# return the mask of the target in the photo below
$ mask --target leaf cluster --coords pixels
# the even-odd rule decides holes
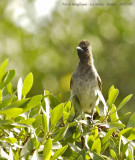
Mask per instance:
[[[129,120],[127,125],[122,123],[122,119],[129,115],[129,112],[121,117],[118,116],[118,112],[130,99],[133,95],[129,95],[122,100],[118,106],[115,105],[115,101],[119,93],[118,89],[113,86],[109,90],[107,103],[108,109],[106,114],[101,114],[101,110],[99,106],[96,107],[98,115],[91,123],[90,116],[91,115],[83,114],[78,117],[76,117],[74,108],[69,100],[62,104],[60,96],[56,97],[51,94],[50,92],[45,90],[43,95],[38,95],[28,98],[26,98],[33,84],[33,76],[30,72],[23,81],[20,77],[17,86],[17,91],[14,91],[11,82],[15,74],[14,70],[5,71],[9,60],[5,60],[0,67],[0,155],[1,159],[7,159],[14,160],[23,159],[40,160],[71,159],[83,160],[87,159],[100,160],[124,160],[122,159],[130,160],[134,160],[135,136],[135,113],[133,113]]]

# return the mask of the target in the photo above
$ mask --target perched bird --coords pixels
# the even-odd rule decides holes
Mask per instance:
[[[84,112],[85,113],[91,113],[93,114],[94,109],[98,103],[99,99],[98,93],[100,93],[102,89],[102,83],[100,78],[94,65],[94,62],[92,53],[92,49],[90,43],[86,40],[82,40],[79,44],[77,48],[76,47],[79,59],[79,62],[75,71],[72,76],[70,83],[71,94],[73,106],[75,107],[75,110]],[[79,104],[80,108],[80,110],[78,106],[79,105],[74,104],[77,102]]]

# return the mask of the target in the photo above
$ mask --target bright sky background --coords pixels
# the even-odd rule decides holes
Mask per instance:
[[[35,3],[35,8],[37,12],[38,16],[44,16],[50,14],[52,10],[55,6],[57,0],[36,0]]]
[[[29,32],[35,32],[37,26],[33,23],[38,23],[42,18],[47,16],[48,18],[51,15],[52,11],[54,8],[56,4],[57,0],[36,0],[34,3],[34,7],[35,8],[31,7],[31,3],[28,3],[28,0],[9,0],[8,6],[5,12],[5,13],[7,17],[11,16],[11,18],[15,24],[23,28]],[[31,22],[31,19],[29,17],[29,15],[32,15],[33,18]],[[32,9],[32,10],[29,9],[33,8]]]

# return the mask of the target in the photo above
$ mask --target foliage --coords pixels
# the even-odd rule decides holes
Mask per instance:
[[[21,75],[24,78],[26,74],[32,71],[34,78],[34,85],[28,95],[31,96],[41,93],[44,89],[44,88],[56,94],[62,92],[64,101],[68,98],[70,93],[69,88],[69,82],[71,74],[77,65],[78,59],[75,49],[81,39],[88,39],[92,46],[95,65],[103,82],[103,93],[107,100],[108,89],[112,83],[119,88],[121,92],[116,103],[118,103],[130,92],[134,93],[135,89],[135,73],[134,71],[135,65],[134,61],[135,57],[135,15],[134,17],[135,4],[130,0],[121,1],[115,0],[107,1],[109,0],[98,0],[95,2],[104,3],[115,3],[118,5],[102,6],[92,6],[88,8],[81,6],[63,6],[62,4],[64,0],[61,1],[57,0],[56,5],[51,14],[51,15],[39,17],[38,16],[35,10],[35,2],[39,1],[41,0],[27,0],[23,1],[13,0],[0,0],[0,16],[1,20],[0,27],[0,55],[1,63],[6,57],[11,59],[10,68],[16,68],[16,76],[12,83],[15,88],[16,86],[16,82]],[[129,106],[131,111],[134,111],[134,102],[132,99]],[[130,109],[126,107],[120,111],[122,115]],[[65,3],[71,2],[76,0],[65,0]],[[134,5],[128,6],[128,1]],[[119,3],[125,3],[125,5],[119,5]],[[95,3],[94,0],[89,2]],[[43,1],[46,2],[46,7],[48,1]]]
[[[26,99],[26,97],[32,86],[33,82],[33,77],[32,73],[27,75],[23,83],[22,78],[19,79],[17,92],[13,90],[11,82],[15,74],[14,70],[5,71],[9,60],[5,60],[0,67],[0,115],[0,155],[1,159],[5,159],[16,160],[24,158],[27,159],[35,160],[75,159],[84,160],[82,159],[104,160],[102,159],[124,160],[122,159],[130,160],[134,160],[135,136],[135,119],[134,117],[135,113],[132,114],[127,125],[123,124],[121,120],[131,113],[127,113],[121,117],[118,116],[118,110],[122,108],[130,99],[133,95],[129,95],[120,102],[119,106],[115,106],[115,101],[118,95],[119,91],[112,86],[109,91],[107,104],[108,106],[108,110],[106,115],[100,114],[100,108],[97,107],[98,116],[92,121],[90,121],[89,115],[85,114],[76,118],[74,108],[70,101],[63,103],[60,102],[60,98],[57,98],[47,91],[44,91],[44,95],[37,95]]]

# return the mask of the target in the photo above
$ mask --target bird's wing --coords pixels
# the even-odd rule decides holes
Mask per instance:
[[[99,88],[102,92],[102,82],[100,76],[98,74],[97,79]]]

